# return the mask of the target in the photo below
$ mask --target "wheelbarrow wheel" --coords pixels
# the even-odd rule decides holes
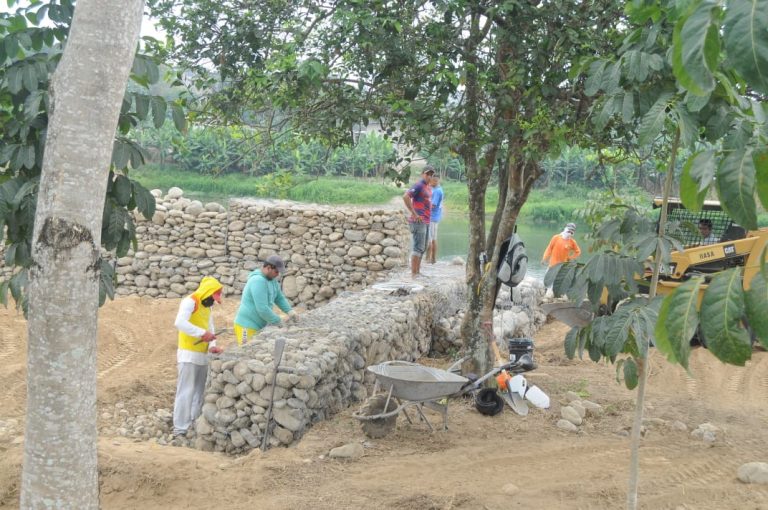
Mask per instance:
[[[362,421],[361,426],[363,431],[366,436],[372,439],[376,439],[384,437],[392,431],[396,427],[397,414],[389,417]],[[385,411],[385,406],[387,403],[387,395],[383,394],[373,396],[368,398],[358,414],[365,416],[373,416],[393,411],[398,407],[394,399],[390,399],[389,404]]]

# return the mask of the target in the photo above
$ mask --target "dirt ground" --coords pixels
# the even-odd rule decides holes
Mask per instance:
[[[101,502],[104,509],[306,509],[616,509],[624,506],[629,458],[629,440],[622,432],[631,424],[634,394],[616,383],[613,366],[564,358],[562,343],[566,328],[556,322],[545,326],[535,338],[538,370],[529,374],[529,381],[540,386],[552,397],[553,407],[549,411],[534,410],[525,418],[508,410],[495,417],[483,417],[465,400],[449,402],[449,431],[430,433],[423,424],[399,420],[396,432],[381,440],[367,440],[349,410],[312,428],[296,447],[275,449],[238,458],[110,436],[100,437]],[[757,350],[745,369],[723,365],[702,348],[692,353],[690,377],[654,353],[647,402],[648,431],[642,442],[640,502],[645,509],[768,509],[768,486],[744,485],[736,477],[736,469],[745,462],[768,461],[768,353]],[[171,408],[175,383],[175,335],[172,323],[178,301],[121,298],[100,311],[99,358],[99,411],[112,410],[119,401],[131,409]],[[25,386],[25,321],[13,311],[0,310],[0,420],[18,419],[18,432],[0,439],[0,508],[16,508],[21,460]],[[566,393],[569,389],[604,407],[603,416],[587,418],[579,433],[566,433],[554,427]],[[365,457],[354,461],[330,459],[327,454],[331,448],[355,441],[365,444]],[[721,429],[714,444],[691,437],[690,431],[708,421]],[[219,325],[231,324],[236,305],[233,299],[215,311]],[[688,425],[688,431],[677,430],[669,425],[676,419]]]

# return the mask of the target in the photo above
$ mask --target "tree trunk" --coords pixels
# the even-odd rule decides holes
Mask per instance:
[[[108,172],[117,122],[138,39],[143,10],[143,0],[78,0],[66,48],[50,85],[51,119],[48,129],[33,235],[32,255],[34,262],[30,270],[27,379],[27,411],[21,497],[21,508],[63,508],[98,509],[96,377],[96,358],[100,236]]]
[[[488,339],[487,332],[481,324],[489,319],[485,317],[481,317],[480,313],[484,299],[481,295],[482,288],[481,283],[483,276],[480,256],[485,250],[485,204],[486,184],[480,179],[470,177],[480,171],[476,167],[468,172],[469,210],[469,238],[468,255],[466,269],[468,292],[468,298],[467,309],[461,327],[461,335],[468,353],[472,357],[472,361],[465,367],[465,371],[474,371],[482,374],[489,365]],[[469,164],[466,169],[471,170]],[[478,166],[475,161],[474,166]]]
[[[648,351],[651,346],[645,345],[645,355],[635,359],[638,369],[638,391],[634,416],[630,439],[630,445],[631,451],[627,498],[627,510],[636,510],[638,501],[639,473],[639,459],[640,431],[643,419],[644,403],[648,373]],[[674,179],[675,164],[681,136],[679,127],[674,137],[663,191],[662,208],[659,221],[658,238],[664,238],[667,223],[668,203]],[[649,294],[649,300],[653,300],[656,295],[659,278],[662,255],[661,247],[658,245],[655,256]]]

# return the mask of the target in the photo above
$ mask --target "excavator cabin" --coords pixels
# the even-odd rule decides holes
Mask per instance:
[[[694,276],[702,276],[706,279],[699,297],[714,274],[735,267],[743,267],[744,290],[749,288],[751,280],[760,269],[760,257],[768,242],[768,227],[749,231],[734,222],[722,209],[718,201],[705,201],[701,210],[696,212],[686,209],[678,198],[668,199],[668,221],[677,222],[680,226],[678,233],[684,247],[683,251],[672,251],[669,263],[662,265],[657,294],[665,295],[671,292],[684,281]],[[662,198],[655,198],[653,205],[655,209],[661,207]],[[647,275],[639,284],[647,286],[651,278]]]

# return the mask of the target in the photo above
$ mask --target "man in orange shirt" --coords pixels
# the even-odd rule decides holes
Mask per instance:
[[[573,237],[576,227],[575,223],[568,223],[560,234],[554,235],[544,253],[541,264],[545,264],[548,260],[548,267],[550,268],[558,264],[574,260],[580,256],[581,250]]]

